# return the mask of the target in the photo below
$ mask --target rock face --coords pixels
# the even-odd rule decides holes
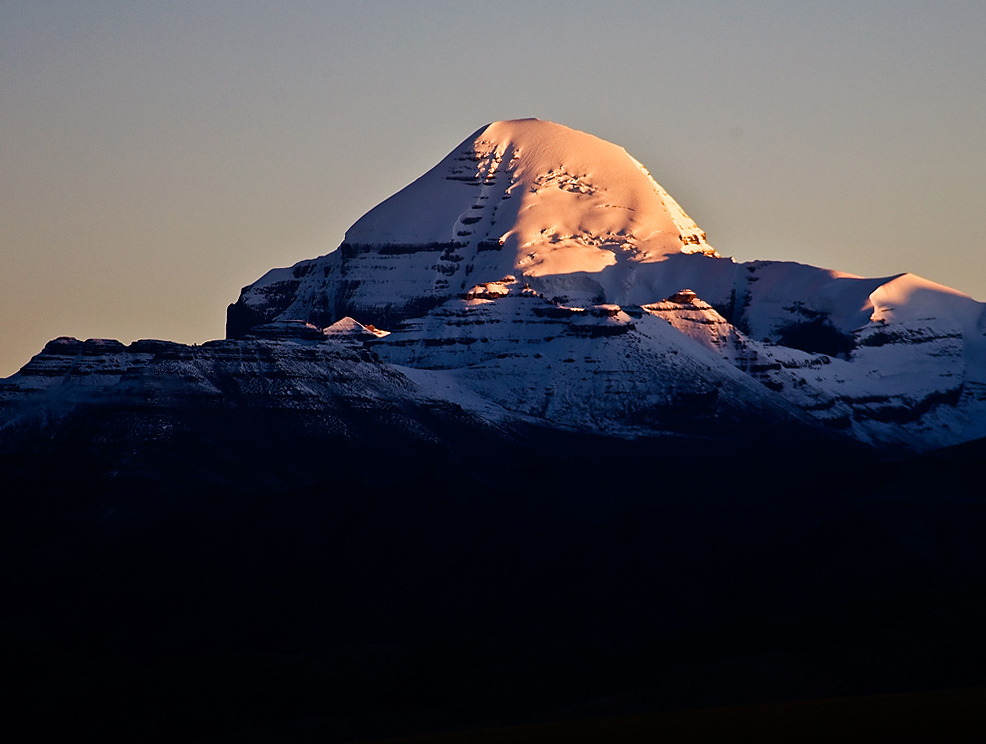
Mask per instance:
[[[909,274],[869,279],[796,263],[756,261],[742,264],[718,256],[697,226],[635,160],[617,146],[547,121],[497,122],[474,133],[431,171],[366,214],[350,228],[341,247],[326,256],[268,272],[229,307],[227,330],[230,337],[243,336],[259,325],[289,320],[326,326],[348,316],[395,332],[373,348],[380,357],[402,365],[453,370],[460,384],[510,409],[559,421],[612,420],[623,394],[640,397],[628,380],[648,379],[653,395],[665,395],[667,375],[654,373],[682,335],[656,332],[656,318],[700,345],[684,355],[701,360],[714,353],[717,374],[730,376],[737,370],[778,406],[797,409],[827,428],[871,444],[924,450],[986,436],[986,306],[960,293]],[[598,351],[620,347],[623,361],[602,374]],[[534,392],[525,396],[511,380],[515,366]],[[588,395],[589,403],[559,406],[556,391],[564,387],[571,402]],[[598,343],[561,352],[566,344]],[[634,357],[644,347],[654,357]]]
[[[285,441],[303,440],[323,448],[381,447],[384,441],[451,443],[431,428],[452,431],[475,427],[507,437],[519,427],[541,426],[625,437],[675,435],[731,438],[739,431],[789,430],[801,436],[816,437],[810,418],[709,350],[704,349],[662,321],[640,312],[635,319],[615,306],[572,308],[553,304],[511,279],[484,287],[496,300],[481,298],[451,300],[423,318],[412,320],[391,334],[371,330],[347,318],[322,331],[306,323],[281,321],[255,327],[253,338],[186,346],[162,341],[138,341],[126,346],[116,341],[60,338],[51,342],[17,374],[0,383],[0,453],[49,449],[53,441],[72,442],[93,453],[185,445],[217,427],[236,441],[275,419]]]
[[[127,346],[115,341],[57,338],[15,375],[0,382],[0,455],[90,457],[112,465],[112,472],[168,481],[176,476],[199,484],[217,481],[255,487],[273,480],[275,487],[322,477],[336,467],[341,477],[376,468],[382,457],[398,471],[415,472],[416,462],[441,461],[449,444],[442,430],[455,427],[464,435],[473,427],[486,432],[494,426],[430,394],[395,367],[377,362],[357,334],[314,335],[303,323],[260,329],[272,337],[212,342],[193,347],[162,341],[138,341]]]

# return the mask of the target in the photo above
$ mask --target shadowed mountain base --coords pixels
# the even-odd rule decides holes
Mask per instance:
[[[443,458],[431,452],[415,467],[387,467],[384,447],[343,468],[344,451],[322,464],[302,442],[285,441],[251,472],[259,487],[216,474],[241,472],[253,449],[231,433],[212,450],[150,452],[109,474],[106,462],[40,455],[3,460],[2,571],[5,696],[40,731],[95,733],[105,741],[263,741],[262,731],[291,733],[285,740],[338,742],[616,715],[982,686],[986,667],[983,530],[986,525],[981,446],[903,462],[882,462],[795,441],[769,449],[755,435],[745,444],[681,437],[619,441],[531,429],[507,440],[487,431],[447,424]],[[800,726],[798,706],[762,709]],[[684,727],[695,713],[657,721]],[[861,709],[883,721],[879,702]],[[539,457],[524,463],[535,441]],[[854,702],[840,708],[851,722]]]

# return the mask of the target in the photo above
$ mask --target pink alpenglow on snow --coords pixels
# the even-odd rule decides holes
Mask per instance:
[[[492,123],[472,134],[432,169],[361,217],[347,232],[341,248],[322,257],[270,272],[246,289],[231,313],[228,334],[239,335],[245,327],[273,318],[270,309],[276,307],[277,317],[309,320],[326,325],[342,317],[332,309],[345,302],[341,313],[364,317],[386,328],[399,318],[419,314],[420,309],[465,292],[477,284],[513,274],[530,281],[533,289],[592,301],[608,285],[624,285],[638,267],[677,255],[696,254],[718,257],[703,232],[625,149],[585,133],[536,118]]]
[[[648,172],[621,147],[568,127],[535,119],[495,122],[471,135],[434,168],[366,214],[347,231],[346,242],[359,244],[502,241],[507,252],[515,256],[515,269],[528,276],[598,271],[616,262],[616,254],[625,253],[637,261],[655,260],[676,252],[715,254],[704,234]]]

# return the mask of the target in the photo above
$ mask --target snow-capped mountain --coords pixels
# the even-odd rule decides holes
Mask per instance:
[[[632,157],[615,145],[546,121],[497,122],[471,135],[433,169],[355,222],[336,252],[270,272],[245,289],[228,311],[227,335],[234,338],[273,320],[298,320],[324,327],[347,316],[394,332],[373,347],[379,357],[403,366],[450,369],[460,384],[510,409],[565,423],[622,419],[622,395],[642,384],[652,396],[666,395],[670,379],[703,379],[682,369],[669,376],[659,371],[670,349],[714,376],[716,385],[758,382],[743,399],[768,397],[778,406],[795,407],[826,426],[869,443],[927,449],[986,436],[986,306],[951,289],[908,274],[869,279],[790,262],[737,262],[719,256],[693,221]],[[600,362],[617,348],[621,364]],[[666,326],[699,343],[679,349],[682,338]],[[526,380],[525,392],[511,381],[517,374]]]
[[[550,122],[524,120],[495,123],[474,133],[429,172],[367,213],[347,231],[343,244],[332,254],[271,271],[245,290],[228,314],[228,336],[239,336],[250,326],[277,318],[309,320],[323,325],[348,315],[386,328],[403,318],[419,315],[442,301],[464,292],[476,283],[522,272],[542,292],[589,300],[601,290],[589,277],[611,266],[626,274],[628,263],[652,262],[682,251],[716,255],[699,228],[637,162],[621,148],[594,137]]]
[[[705,235],[638,162],[617,146],[547,121],[523,120],[491,124],[470,136],[430,171],[356,221],[337,250],[261,276],[228,310],[227,340],[190,348],[168,343],[57,340],[0,387],[0,431],[9,439],[30,421],[53,421],[76,405],[126,401],[154,408],[159,400],[196,400],[205,405],[318,410],[332,408],[334,401],[361,399],[363,408],[400,408],[409,402],[431,410],[451,406],[481,420],[524,422],[625,437],[687,431],[709,435],[740,422],[819,429],[870,444],[924,451],[986,436],[986,306],[960,293],[909,274],[870,279],[790,262],[734,262],[709,247]],[[362,353],[357,366],[338,354]]]
[[[67,728],[109,732],[109,740],[223,741],[255,733],[274,739],[372,740],[539,720],[723,706],[772,701],[983,688],[986,498],[986,305],[910,274],[868,279],[790,262],[737,262],[719,256],[678,206],[622,148],[554,124],[527,120],[493,124],[470,137],[434,169],[357,221],[337,251],[265,274],[229,308],[227,338],[198,345],[57,337],[0,387],[0,572],[11,696],[32,727],[49,718]]]

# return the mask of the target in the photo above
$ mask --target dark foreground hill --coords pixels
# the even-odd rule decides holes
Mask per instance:
[[[983,443],[905,461],[880,459],[871,451],[806,440],[770,441],[768,431],[718,438],[706,435],[621,440],[532,428],[503,432],[435,416],[427,446],[397,434],[372,451],[318,447],[292,423],[222,418],[193,427],[201,438],[111,459],[74,456],[86,431],[73,431],[61,445],[2,459],[4,695],[36,730],[125,741],[251,741],[247,732],[266,732],[267,739],[345,741],[534,722],[800,700],[986,686],[985,599],[986,567]]]

